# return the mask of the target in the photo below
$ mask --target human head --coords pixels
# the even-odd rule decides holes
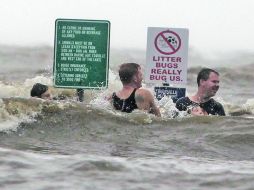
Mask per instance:
[[[217,92],[219,88],[219,73],[213,69],[205,68],[198,73],[197,80],[199,91],[202,92],[205,98],[209,98],[215,95]]]
[[[190,110],[192,111],[190,111],[192,115],[208,115],[208,114],[204,109],[199,106],[195,106]]]
[[[142,77],[141,68],[139,64],[133,63],[125,63],[121,65],[119,71],[119,76],[121,81],[123,85],[125,85],[133,83],[139,87],[141,87]]]
[[[51,99],[51,94],[49,90],[47,85],[44,85],[40,83],[35,83],[37,84],[34,84],[32,88],[30,93],[31,97],[36,97],[44,99]]]
[[[202,69],[201,69],[197,76],[197,83],[199,87],[200,85],[200,81],[202,80],[206,80],[204,81],[208,80],[208,79],[210,75],[211,72],[212,74],[212,72],[219,76],[219,73],[216,71],[212,69],[208,68],[204,68]]]

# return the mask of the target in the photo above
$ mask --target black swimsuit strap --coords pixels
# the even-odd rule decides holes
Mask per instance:
[[[129,97],[129,98],[133,97],[135,100],[135,93],[137,89],[135,88]]]
[[[112,96],[113,98],[116,97],[122,100],[126,100],[130,98],[134,98],[135,100],[135,93],[137,89],[135,88],[132,92],[128,98],[124,99],[119,98],[116,94],[116,92],[113,92]]]

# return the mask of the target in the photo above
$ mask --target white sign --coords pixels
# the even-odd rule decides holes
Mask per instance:
[[[148,27],[147,41],[146,62],[146,66],[145,79],[146,83],[157,83],[182,84],[186,84],[187,80],[187,73],[188,51],[188,33],[189,35],[188,29],[176,28],[166,28],[152,27]]]

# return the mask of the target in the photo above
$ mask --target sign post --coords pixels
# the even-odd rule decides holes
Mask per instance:
[[[57,19],[55,23],[55,37],[53,77],[55,87],[82,89],[98,89],[109,86],[108,85],[109,41],[110,33],[110,21],[94,20],[64,19]]]
[[[166,28],[152,27],[148,27],[147,44],[146,60],[146,64],[145,80],[147,83],[162,84],[173,84],[182,85],[187,83],[187,73],[188,51],[188,29],[178,28]],[[181,92],[176,94],[179,97],[179,94],[184,95],[183,89],[168,87],[158,88],[155,89],[157,98],[166,95],[176,95],[175,93],[170,93],[179,89]]]

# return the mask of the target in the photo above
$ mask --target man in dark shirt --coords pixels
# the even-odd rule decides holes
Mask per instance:
[[[193,96],[185,97],[179,99],[176,103],[176,108],[180,111],[185,111],[192,108],[196,106],[199,106],[205,110],[208,114],[212,115],[216,115],[225,116],[225,112],[223,106],[212,98],[211,97],[215,96],[219,88],[219,74],[217,71],[207,68],[203,68],[198,74],[197,79],[198,89],[197,93]]]

